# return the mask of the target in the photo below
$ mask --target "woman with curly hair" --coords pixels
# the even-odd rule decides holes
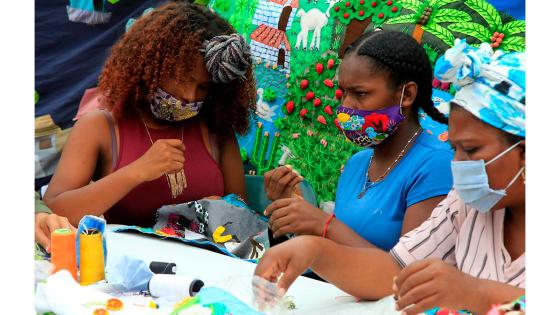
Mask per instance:
[[[202,6],[180,2],[165,4],[141,17],[114,46],[100,76],[99,88],[102,94],[102,103],[109,111],[100,110],[86,115],[76,123],[65,147],[57,169],[45,195],[46,204],[56,213],[67,217],[72,224],[77,224],[84,215],[103,215],[109,223],[145,226],[152,226],[155,222],[154,214],[160,206],[234,193],[242,197],[246,195],[242,164],[236,139],[235,132],[242,134],[248,130],[250,112],[255,110],[255,90],[248,44],[226,21]]]

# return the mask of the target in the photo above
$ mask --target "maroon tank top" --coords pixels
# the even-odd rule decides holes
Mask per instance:
[[[200,199],[211,195],[224,196],[223,174],[216,162],[209,153],[203,141],[199,122],[193,119],[185,122],[184,127],[185,162],[184,169],[188,186],[178,198],[172,198],[165,175],[153,181],[143,183],[132,190],[103,215],[108,223],[115,224],[137,225],[144,227],[152,227],[155,223],[155,214],[157,209],[165,205],[177,204]],[[118,121],[120,143],[117,162],[113,169],[115,171],[133,162],[139,158],[152,146],[145,128],[140,118],[136,115]],[[154,142],[160,139],[181,139],[181,125],[160,129],[148,129]]]

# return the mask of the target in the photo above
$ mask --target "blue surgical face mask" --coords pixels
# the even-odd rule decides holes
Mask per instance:
[[[482,160],[470,161],[452,161],[451,167],[453,178],[453,186],[466,205],[476,209],[483,213],[490,211],[506,194],[506,190],[515,182],[525,169],[524,165],[516,175],[504,189],[496,190],[490,188],[485,166],[490,164],[503,156],[515,148],[521,142],[518,142],[486,163]]]

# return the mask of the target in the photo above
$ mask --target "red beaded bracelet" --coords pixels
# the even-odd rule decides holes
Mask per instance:
[[[333,212],[329,217],[326,222],[322,233],[322,237],[325,238],[326,236],[326,232],[327,234],[328,227],[333,218],[335,218],[335,214]]]

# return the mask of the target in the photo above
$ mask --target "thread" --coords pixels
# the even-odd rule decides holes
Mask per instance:
[[[75,244],[76,233],[68,229],[57,229],[51,233],[51,262],[54,266],[52,274],[62,269],[65,269],[69,271],[76,281],[78,280],[77,275],[76,252],[76,242]]]
[[[155,274],[149,282],[149,292],[153,297],[174,298],[180,298],[191,297],[197,294],[201,290],[204,285],[203,281],[183,275]]]
[[[102,234],[98,231],[94,229],[89,229],[87,234],[83,233],[79,235],[80,241],[80,284],[87,285],[98,282],[105,279],[104,260],[104,256],[102,242]]]
[[[149,267],[152,272],[156,274],[176,274],[176,264],[174,263],[162,262],[154,261],[150,263]]]

